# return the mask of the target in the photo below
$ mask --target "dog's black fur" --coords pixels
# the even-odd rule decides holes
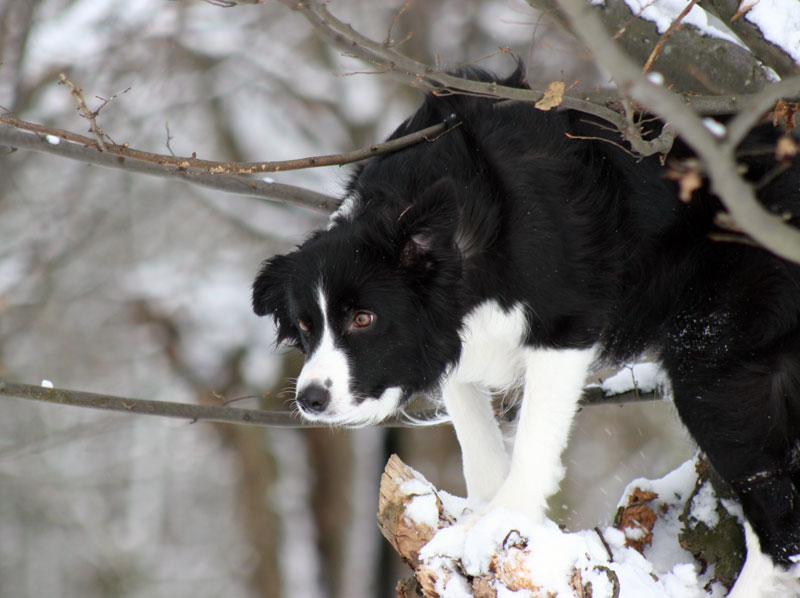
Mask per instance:
[[[785,566],[800,550],[800,268],[748,243],[712,241],[720,201],[704,185],[685,203],[658,157],[637,159],[619,146],[623,143],[590,117],[573,111],[540,111],[527,104],[456,95],[428,96],[419,110],[393,133],[393,139],[445,120],[458,125],[438,139],[369,160],[355,172],[347,192],[360,198],[351,214],[335,216],[331,230],[315,233],[297,252],[268,260],[254,285],[253,305],[258,315],[273,314],[279,326],[279,338],[312,352],[315,340],[299,331],[294,319],[301,316],[315,326],[312,294],[297,291],[309,276],[337,282],[337,305],[379,304],[383,310],[376,333],[347,340],[346,353],[358,366],[353,392],[364,401],[391,386],[401,386],[405,395],[433,388],[460,356],[460,326],[469,310],[491,298],[504,307],[523,304],[529,329],[525,342],[533,346],[563,348],[599,346],[603,359],[620,363],[648,350],[657,352],[671,380],[675,404],[683,422],[720,475],[734,487],[766,553]],[[796,163],[774,178],[773,148],[781,131],[770,126],[753,132],[741,149],[748,179],[759,183],[759,200],[771,210],[800,214],[800,169]],[[678,141],[666,164],[691,156]],[[524,86],[519,72],[502,84]]]

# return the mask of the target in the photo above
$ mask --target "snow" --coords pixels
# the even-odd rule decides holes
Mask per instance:
[[[770,67],[765,65],[759,61],[760,67],[765,74],[768,81],[773,82],[777,82],[781,81],[781,78],[774,69]]]
[[[42,379],[40,385],[41,387],[50,389],[54,388],[54,386],[53,382],[47,379]]]
[[[659,480],[650,480],[643,478],[636,479],[630,482],[617,507],[627,505],[627,496],[636,488],[657,493],[659,497],[653,501],[652,509],[660,514],[654,526],[652,543],[646,550],[647,559],[660,571],[671,571],[677,564],[693,562],[692,555],[680,546],[677,541],[678,531],[683,525],[679,518],[682,512],[684,500],[692,492],[697,477],[693,460],[689,460],[676,469]],[[676,509],[668,509],[662,515],[659,510],[660,505],[676,505]]]
[[[705,117],[702,121],[707,130],[712,133],[715,137],[720,138],[724,138],[726,133],[726,129],[725,125],[721,123],[710,117]]]
[[[425,525],[432,529],[436,529],[439,518],[439,512],[437,506],[435,494],[422,495],[414,496],[410,502],[406,505],[404,513],[409,518],[415,523],[419,525]]]
[[[657,362],[643,362],[623,367],[617,374],[603,380],[601,387],[606,396],[611,396],[621,394],[635,390],[642,392],[652,392],[657,391],[667,395],[666,390],[669,385],[668,377]]]
[[[402,482],[399,487],[400,492],[405,495],[421,495],[430,494],[432,491],[430,484],[423,480],[418,478],[414,478]]]
[[[665,33],[670,26],[684,9],[689,0],[624,0],[633,13],[656,24],[659,34]],[[699,6],[695,5],[683,19],[681,23],[693,25],[698,28],[704,35],[725,40],[740,46],[745,47],[739,38],[718,18],[704,10]],[[795,0],[785,0],[790,3]]]
[[[709,484],[705,484],[700,489],[697,494],[693,499],[690,516],[698,521],[702,522],[710,528],[716,526],[719,521],[719,515],[716,509],[716,499],[712,488]]]
[[[800,63],[800,3],[795,0],[758,0],[756,4],[744,14],[744,18],[758,27],[765,39],[780,47],[796,61]]]
[[[504,585],[499,581],[504,571],[523,571],[525,578],[541,588],[533,592],[521,588],[516,592],[506,589],[497,596],[574,596],[573,580],[578,569],[582,585],[591,582],[593,598],[611,598],[615,590],[611,580],[615,575],[619,582],[619,598],[721,598],[726,590],[720,583],[712,582],[713,570],[702,572],[692,556],[678,544],[678,537],[684,523],[679,518],[686,500],[694,490],[697,479],[695,460],[690,460],[659,480],[637,479],[629,485],[620,504],[627,505],[627,497],[637,488],[657,493],[658,497],[652,500],[652,509],[660,515],[653,529],[653,543],[640,554],[635,548],[625,547],[626,533],[611,526],[603,530],[564,531],[551,521],[536,522],[515,511],[499,508],[469,513],[452,526],[441,529],[419,554],[423,565],[437,572],[437,591],[441,597],[464,598],[472,595],[463,575],[476,577],[494,574],[498,590]],[[695,495],[691,516],[711,524],[716,516],[713,492],[707,482],[708,490]],[[609,558],[608,549],[614,554]]]
[[[453,495],[443,490],[439,490],[438,495],[443,505],[443,509],[457,518],[460,518],[469,508],[469,502],[467,499]]]

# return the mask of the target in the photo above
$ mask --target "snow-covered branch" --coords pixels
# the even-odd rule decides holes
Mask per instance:
[[[707,463],[701,458],[689,461],[660,480],[633,480],[625,491],[611,525],[569,533],[550,521],[536,523],[517,513],[497,509],[482,514],[481,507],[440,490],[394,455],[388,461],[381,481],[378,520],[381,532],[414,572],[414,577],[398,584],[398,596],[409,598],[421,594],[427,598],[493,598],[522,590],[531,598],[672,598],[706,594],[721,595],[732,586],[743,564],[744,538],[738,506],[716,490]]]

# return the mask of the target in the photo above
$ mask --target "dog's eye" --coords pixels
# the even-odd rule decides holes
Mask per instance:
[[[305,320],[298,318],[296,321],[297,326],[300,330],[300,331],[304,333],[308,333],[310,330],[310,325]]]
[[[362,329],[370,326],[374,322],[375,318],[374,314],[369,312],[363,311],[355,314],[352,322],[353,328]]]

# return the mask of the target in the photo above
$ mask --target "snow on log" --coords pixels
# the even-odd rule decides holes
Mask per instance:
[[[381,482],[378,521],[382,533],[414,572],[414,576],[397,584],[397,598],[585,598],[722,598],[733,584],[744,560],[744,540],[738,504],[716,492],[706,460],[699,457],[687,462],[660,480],[637,479],[630,483],[621,500],[611,526],[573,532],[565,531],[551,521],[536,523],[518,513],[497,509],[486,512],[472,503],[439,490],[393,454],[387,464]]]

